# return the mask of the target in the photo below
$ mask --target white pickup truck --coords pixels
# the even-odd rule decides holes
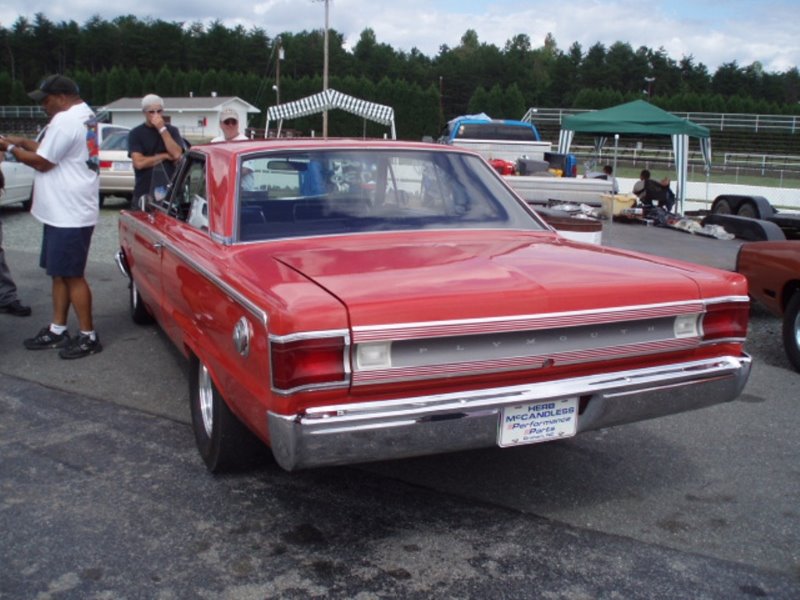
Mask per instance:
[[[576,177],[576,161],[573,155],[558,154],[552,151],[552,144],[542,141],[538,131],[533,124],[521,121],[491,119],[484,115],[457,117],[449,122],[446,132],[439,140],[443,143],[468,148],[482,155],[523,199],[533,205],[549,205],[555,202],[586,204],[600,207],[602,195],[613,193],[612,181],[596,178]]]

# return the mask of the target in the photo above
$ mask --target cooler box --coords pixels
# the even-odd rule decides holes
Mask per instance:
[[[630,194],[601,194],[602,211],[607,218],[610,218],[615,215],[619,215],[623,210],[634,206],[637,200],[637,196]]]

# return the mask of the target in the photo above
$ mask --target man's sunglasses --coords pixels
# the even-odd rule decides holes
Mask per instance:
[[[239,122],[235,119],[230,118],[232,119],[227,119],[223,121],[223,124],[228,125],[235,125]]]

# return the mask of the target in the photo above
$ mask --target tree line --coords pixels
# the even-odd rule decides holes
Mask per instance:
[[[351,49],[346,46],[343,34],[329,30],[329,86],[352,95],[395,107],[398,136],[412,138],[437,134],[445,121],[459,114],[484,112],[498,118],[520,118],[529,107],[603,108],[642,97],[667,110],[772,114],[800,114],[800,74],[796,67],[782,73],[766,72],[758,62],[742,67],[734,61],[720,65],[713,73],[690,55],[672,59],[663,48],[631,47],[629,43],[595,44],[585,50],[576,42],[563,51],[549,33],[541,47],[535,47],[527,33],[516,34],[501,47],[481,42],[475,30],[467,30],[456,47],[441,46],[436,56],[428,56],[416,49],[400,51],[378,41],[373,30],[366,28]],[[323,30],[268,36],[262,28],[226,27],[218,20],[207,25],[123,16],[108,21],[96,16],[81,25],[73,21],[52,22],[40,12],[31,20],[20,16],[10,28],[0,26],[0,105],[30,104],[26,94],[45,75],[58,72],[69,75],[79,83],[85,100],[99,107],[121,97],[136,97],[151,92],[166,96],[236,95],[263,110],[253,125],[263,127],[266,106],[274,105],[278,50],[282,47],[284,59],[280,61],[280,100],[285,103],[322,90]],[[356,116],[338,115],[331,122],[331,135],[380,134],[380,126],[362,123]],[[299,130],[319,129],[318,117],[306,117],[288,125]]]

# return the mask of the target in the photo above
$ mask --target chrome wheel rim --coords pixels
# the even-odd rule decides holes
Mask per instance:
[[[207,436],[210,438],[212,434],[213,424],[213,389],[208,370],[205,365],[201,364],[198,375],[198,394],[199,406],[204,429]]]
[[[798,311],[794,321],[794,343],[796,349],[800,350],[800,311]]]

